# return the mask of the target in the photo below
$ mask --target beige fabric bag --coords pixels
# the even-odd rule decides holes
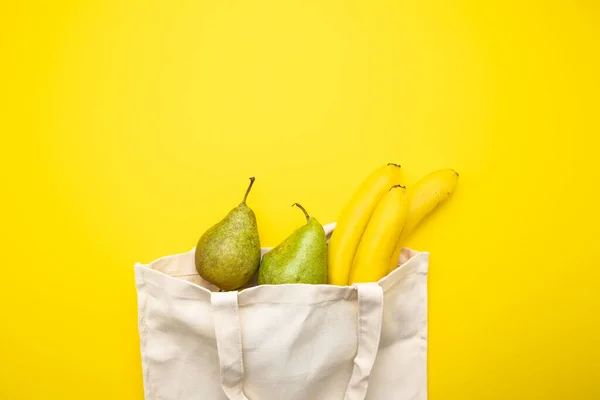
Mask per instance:
[[[197,275],[194,264],[194,251],[161,258],[147,265],[135,264],[145,400],[246,400],[310,400],[314,399],[425,400],[427,396],[427,284],[428,254],[404,249],[397,269],[378,282],[344,287],[329,285],[270,285],[250,287],[240,292],[216,292],[214,287]],[[335,223],[324,227],[329,236]]]

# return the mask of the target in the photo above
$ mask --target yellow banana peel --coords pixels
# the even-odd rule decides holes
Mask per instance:
[[[330,239],[328,249],[328,283],[335,285],[347,285],[353,259],[369,220],[377,204],[393,185],[401,184],[401,169],[399,165],[390,163],[375,170],[365,179],[346,205],[337,221],[337,225]]]
[[[392,187],[377,205],[370,219],[360,242],[354,258],[349,280],[350,284],[361,282],[376,282],[387,274],[389,266],[389,260],[402,233],[406,220],[408,209],[407,197],[403,186],[397,185]]]
[[[406,239],[420,223],[423,220],[441,203],[448,198],[455,188],[458,180],[458,173],[451,169],[442,169],[430,173],[422,178],[415,184],[407,188],[408,214],[404,228],[389,262],[389,272],[395,269],[398,265],[399,256]]]

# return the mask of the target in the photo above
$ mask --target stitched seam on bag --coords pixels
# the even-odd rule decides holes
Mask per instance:
[[[147,356],[144,356],[143,360],[145,365],[145,370],[146,380],[148,387],[148,392],[152,399],[154,396],[155,391],[153,387],[153,381],[151,375],[151,370]],[[144,318],[143,324],[144,334],[144,353],[148,352],[147,351],[148,345],[148,326],[147,326]],[[144,316],[146,313],[146,304],[144,307]]]
[[[206,300],[201,296],[207,295],[210,299],[210,293],[216,293],[191,281],[179,279],[173,276],[158,270],[153,269],[146,266],[141,266],[147,270],[159,274],[167,279],[174,279],[182,285],[188,285],[197,289],[208,292],[197,296],[185,296],[178,294],[176,289],[168,289],[159,283],[155,283],[153,279],[149,282],[146,282],[147,285],[161,290],[161,292],[167,293],[174,298],[188,300]],[[295,305],[299,304],[308,305],[316,305],[327,302],[336,302],[341,300],[346,301],[354,301],[354,299],[347,297],[340,297],[330,300],[326,300],[314,303],[290,303],[263,301],[253,301],[243,305],[256,304],[274,304]],[[258,286],[248,288],[251,289],[258,287]],[[196,274],[192,274],[192,276],[196,276]]]
[[[164,289],[159,286],[155,285],[151,285],[153,287],[160,290],[164,293],[168,293],[170,297],[175,298],[173,299],[190,300],[196,300],[203,301],[205,300],[200,297],[184,296],[177,295],[170,291]],[[148,292],[153,298],[157,299],[156,295],[150,291]]]
[[[350,377],[350,380],[345,392],[344,399],[348,399],[348,394],[353,388],[354,383],[353,379],[355,375],[355,371],[359,369],[359,367],[356,362],[356,361],[360,354],[361,344],[363,333],[363,319],[362,314],[360,310],[361,300],[361,294],[359,290],[357,290],[357,308],[358,316],[357,320],[358,324],[357,341],[357,350],[356,355],[354,360],[354,364],[352,373]]]
[[[289,303],[264,301],[255,301],[248,303],[240,303],[240,306],[259,304],[295,305],[301,304],[304,305],[316,305],[329,302],[337,302],[341,300],[346,301],[354,301],[353,299],[345,298],[338,298],[331,300],[326,300],[314,303],[303,303],[293,302]],[[382,288],[384,293],[390,290],[405,276],[415,272],[416,271],[405,268],[407,269],[397,270],[396,274],[401,273],[393,278],[395,280],[388,279],[384,282],[378,283]],[[166,289],[162,286],[153,282],[145,282],[149,286],[159,289],[163,292],[169,293],[171,297],[178,299],[189,300],[203,300],[202,295],[194,296],[185,296],[175,293],[175,291]],[[184,280],[180,280],[176,277],[167,274],[163,272],[151,269],[146,267],[148,269],[165,275],[169,278],[176,279],[182,283],[191,285],[194,287],[208,291],[209,293],[213,293],[210,290],[192,282]],[[412,260],[419,256],[417,255],[407,261],[404,265],[405,266]],[[190,276],[196,276],[196,274],[190,274]],[[188,275],[180,275],[184,277]],[[428,259],[425,260],[427,263]]]
[[[168,274],[164,272],[150,268],[146,266],[142,267],[147,270],[157,274],[165,279],[165,278],[169,280],[174,279],[178,284],[191,286],[197,289],[206,291],[205,295],[210,295],[212,291],[193,282],[187,281],[189,280],[179,279]],[[172,297],[180,299],[187,299],[196,300],[201,299],[201,295],[195,296],[182,296],[177,294],[177,290],[181,289],[167,289],[160,283],[156,283],[153,278],[150,282],[146,281],[147,285],[152,287],[157,288],[164,292],[169,293]],[[196,275],[192,274],[194,276]]]
[[[358,317],[359,325],[358,345],[357,354],[357,358],[361,350],[361,348],[364,350],[363,338],[364,334],[364,319],[365,317],[363,312],[362,314],[360,310],[361,302],[364,306],[365,299],[363,294],[362,298],[359,290],[358,297],[358,305],[359,319]]]
[[[238,379],[235,385],[239,396],[243,393],[244,371],[244,363],[242,359],[242,333],[240,330],[240,321],[239,306],[236,296],[236,300],[233,306],[234,313],[236,320],[234,325],[235,329],[235,337],[236,345],[238,352],[237,362],[238,366]]]
[[[422,374],[421,384],[419,389],[422,399],[427,399],[427,391],[428,379],[427,372],[428,356],[427,351],[428,343],[427,339],[428,331],[428,304],[427,281],[427,273],[419,268],[422,281],[420,284],[421,289],[420,293],[420,306],[425,308],[421,317],[420,325],[420,337],[422,341],[421,345],[423,346],[422,352],[422,356],[424,359],[424,364]]]
[[[328,300],[313,303],[295,302],[284,303],[284,302],[259,301],[248,303],[242,304],[244,303],[239,303],[238,307],[254,306],[259,304],[280,305],[284,305],[305,306],[309,306],[322,305],[328,303],[337,303],[340,301],[349,301],[354,302],[354,300],[343,298],[340,299]]]
[[[413,266],[407,266],[406,264],[418,256],[416,256],[407,261],[404,265],[411,268],[406,268],[396,272],[399,273],[393,280],[390,279],[379,284],[382,288],[384,293],[385,293],[394,288],[397,283],[406,276],[416,272],[422,275],[427,275],[427,271],[420,271],[420,269]],[[317,305],[330,302],[337,302],[341,300],[346,301],[353,301],[352,299],[344,298],[337,298],[339,299],[328,300],[312,303],[303,303],[294,302],[286,303],[282,302],[260,301],[255,301],[248,303],[240,303],[239,306],[244,306],[258,304],[294,305]],[[200,296],[185,296],[179,295],[170,290],[168,290],[161,286],[152,282],[148,285],[148,282],[146,282],[147,285],[160,290],[169,294],[173,298],[185,300],[205,300]],[[206,290],[210,289],[203,288],[192,282],[181,280],[181,281]],[[178,278],[168,275],[168,277],[175,279]],[[428,262],[427,257],[424,262]],[[195,274],[191,274],[191,276],[195,276]]]
[[[236,341],[238,353],[239,375],[240,375],[237,384],[236,382],[236,387],[238,387],[239,395],[242,396],[243,392],[244,369],[243,362],[243,356],[241,334],[241,330],[239,316],[239,304],[237,300],[237,295],[236,297],[235,308],[236,326],[235,324],[236,334]]]
[[[152,282],[145,282],[146,285],[159,290],[163,293],[168,293],[172,297],[177,299],[188,300],[203,300],[202,295],[194,296],[184,296],[176,293],[175,290],[170,290],[159,284]],[[185,282],[199,287],[199,286],[191,282],[183,280],[177,280],[180,282]],[[155,297],[157,297],[151,292],[149,292]],[[178,279],[172,277],[169,278]],[[202,289],[209,290],[204,288]],[[211,293],[213,292],[208,292]]]
[[[229,397],[228,390],[225,389],[224,380],[224,371],[230,371],[235,370],[235,365],[236,363],[238,367],[238,377],[230,388],[236,396],[235,398],[247,399],[243,391],[243,381],[244,377],[243,364],[243,354],[241,336],[241,331],[239,319],[239,307],[236,308],[237,304],[237,300],[235,303],[230,303],[226,310],[220,310],[221,313],[225,311],[234,313],[234,317],[237,321],[234,322],[235,332],[234,331],[236,345],[238,352],[238,356],[233,368],[228,368],[223,359],[219,355],[219,363],[221,371],[221,383],[223,391],[227,397]],[[223,339],[223,336],[216,335],[217,345],[217,350],[219,347],[219,343],[224,344],[219,338]],[[219,312],[219,310],[213,308],[213,312]],[[219,304],[219,308],[223,307]]]
[[[145,380],[144,385],[146,385],[148,394],[151,396],[151,400],[154,395],[154,391],[152,386],[152,382],[150,374],[150,366],[148,363],[148,359],[146,354],[148,345],[148,333],[149,329],[146,323],[147,305],[147,299],[144,299],[142,312],[141,325],[142,330],[141,335],[141,341],[142,351],[141,351],[143,367],[143,372]],[[142,286],[147,286],[147,283],[145,279],[145,274],[142,274]],[[148,294],[148,291],[144,292]]]
[[[427,295],[427,285],[424,283],[420,283],[420,295],[421,299],[420,303],[420,307],[424,307],[423,314],[420,319],[421,319],[420,324],[420,338],[427,341],[427,321],[428,317],[427,312],[428,314],[427,300],[428,302]]]

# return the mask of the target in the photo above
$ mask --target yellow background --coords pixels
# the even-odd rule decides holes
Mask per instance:
[[[430,170],[450,166],[461,173],[456,194],[410,238],[410,247],[431,251],[429,383],[430,399],[600,399],[600,245],[600,217],[598,209],[600,6],[593,0],[531,1],[420,1],[266,0],[86,1],[22,2],[23,6],[4,6],[0,18],[2,63],[1,150],[0,399],[143,399],[132,265],[191,248],[201,233],[240,201],[250,175],[258,177],[249,203],[257,215],[262,243],[274,246],[304,219],[290,204],[298,201],[323,223],[334,221],[346,199],[370,171],[386,161],[403,164],[408,184]]]

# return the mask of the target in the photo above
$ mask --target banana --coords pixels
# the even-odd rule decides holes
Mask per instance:
[[[389,266],[389,261],[405,225],[408,209],[408,204],[404,186],[394,185],[377,205],[362,237],[354,258],[349,280],[350,285],[357,282],[376,282],[387,274]]]
[[[347,285],[353,258],[361,238],[375,207],[379,201],[393,185],[400,184],[401,170],[399,165],[390,163],[375,170],[365,179],[344,208],[338,220],[336,228],[333,232],[329,242],[328,251],[328,283],[336,285]]]
[[[397,267],[400,253],[406,239],[419,224],[424,219],[441,203],[448,198],[455,188],[458,180],[458,173],[451,169],[442,169],[433,172],[423,177],[414,186],[409,186],[407,190],[408,208],[408,213],[406,222],[402,233],[397,243],[394,251],[391,257],[389,267],[389,273]]]

